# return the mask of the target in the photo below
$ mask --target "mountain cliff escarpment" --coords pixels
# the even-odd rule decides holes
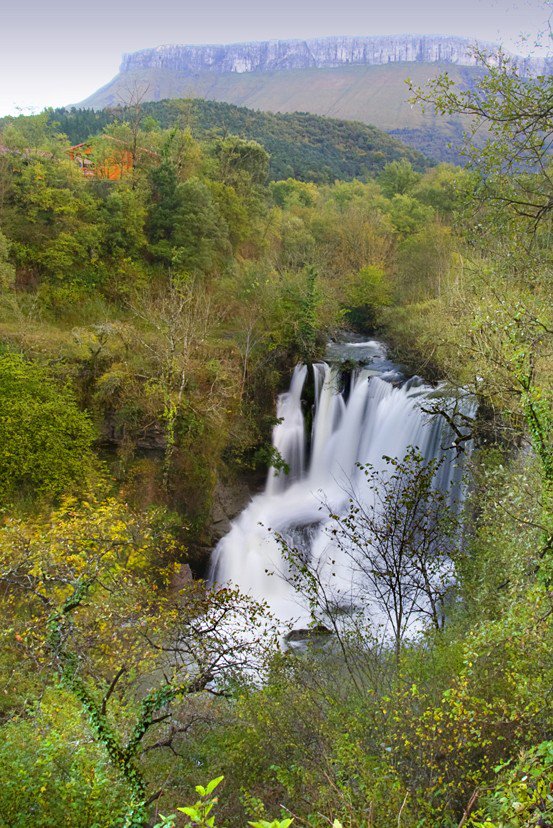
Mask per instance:
[[[120,72],[151,68],[163,69],[184,74],[192,74],[206,71],[223,73],[266,72],[299,69],[335,67],[346,65],[380,65],[392,62],[447,62],[464,65],[474,65],[475,61],[470,52],[469,41],[460,38],[438,37],[389,36],[385,37],[357,37],[325,38],[310,40],[253,42],[228,45],[168,45],[124,55]]]
[[[473,67],[476,63],[469,39],[440,36],[405,36],[358,37],[337,37],[306,40],[289,40],[242,43],[227,45],[166,45],[125,55],[120,70],[123,73],[146,69],[160,69],[187,75],[206,72],[223,73],[270,72],[296,69],[329,68],[350,65],[373,66],[399,62],[446,63]]]
[[[476,63],[470,40],[458,37],[397,35],[377,37],[336,37],[307,40],[288,40],[216,45],[165,45],[124,56],[119,75],[79,105],[99,109],[128,104],[138,97],[145,102],[179,98],[201,98],[273,113],[307,112],[316,115],[356,121],[396,133],[402,140],[436,160],[459,161],[455,147],[460,144],[464,124],[458,119],[439,119],[410,105],[406,78],[410,77],[415,85],[425,86],[429,79],[447,70],[453,82],[469,88],[483,70]],[[516,58],[522,71],[547,71],[551,67]]]

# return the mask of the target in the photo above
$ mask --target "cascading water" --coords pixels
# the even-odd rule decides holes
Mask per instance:
[[[279,536],[301,551],[302,558],[317,566],[318,575],[335,592],[337,601],[360,592],[349,581],[357,577],[342,552],[332,541],[332,515],[345,515],[352,492],[365,498],[363,470],[358,467],[370,465],[377,471],[385,467],[385,456],[403,458],[410,447],[416,447],[427,461],[443,458],[436,485],[460,499],[462,470],[459,458],[451,449],[451,434],[443,418],[423,413],[420,403],[426,403],[438,392],[415,377],[405,382],[397,366],[387,360],[384,346],[376,341],[330,346],[328,357],[333,364],[322,363],[312,366],[315,398],[308,464],[306,431],[302,394],[308,375],[306,365],[298,365],[294,371],[289,391],[279,397],[277,408],[278,424],[273,431],[273,443],[289,467],[289,475],[270,470],[265,492],[255,497],[234,523],[213,552],[210,578],[217,585],[233,584],[256,598],[265,601],[280,620],[299,625],[308,624],[310,614],[305,597],[297,592],[289,575],[289,565],[283,558]],[[349,377],[348,394],[342,388],[344,360],[358,362]]]
[[[301,478],[304,470],[305,454],[305,426],[301,403],[301,396],[307,373],[307,365],[298,365],[293,375],[289,392],[280,395],[277,402],[277,417],[278,423],[273,430],[273,445],[288,466],[288,474],[284,475],[272,467],[269,472],[266,488],[266,494],[272,495],[282,491],[292,482]]]

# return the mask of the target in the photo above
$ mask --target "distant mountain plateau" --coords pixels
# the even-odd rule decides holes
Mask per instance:
[[[118,75],[105,86],[76,106],[100,109],[128,104],[138,97],[145,101],[181,98],[202,98],[274,113],[304,112],[370,124],[389,132],[436,160],[457,161],[463,125],[458,119],[439,119],[430,113],[424,114],[410,103],[406,78],[421,86],[445,70],[456,83],[470,87],[483,70],[478,66],[470,40],[458,37],[401,35],[381,37],[337,37],[308,40],[286,40],[220,45],[161,46],[125,55]],[[521,70],[529,72],[551,72],[551,62],[516,58]],[[488,49],[494,48],[492,44],[479,44]]]

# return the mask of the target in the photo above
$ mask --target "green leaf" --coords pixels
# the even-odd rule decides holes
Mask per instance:
[[[224,778],[224,776],[220,776],[210,781],[206,788],[205,793],[202,793],[203,796],[209,796],[218,786]]]
[[[197,809],[194,807],[185,806],[187,807],[183,807],[177,808],[178,811],[183,813],[187,815],[192,821],[196,822],[200,821],[201,817]]]

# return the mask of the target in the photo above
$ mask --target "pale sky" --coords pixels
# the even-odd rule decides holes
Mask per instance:
[[[117,73],[122,53],[169,43],[223,43],[284,38],[305,38],[332,35],[426,34],[448,34],[501,42],[511,50],[527,53],[538,32],[544,30],[553,8],[553,0],[331,0],[180,0],[94,0],[89,4],[66,0],[3,0],[0,18],[0,115],[64,105],[81,100],[109,81]],[[526,44],[520,41],[520,35],[527,38]]]

